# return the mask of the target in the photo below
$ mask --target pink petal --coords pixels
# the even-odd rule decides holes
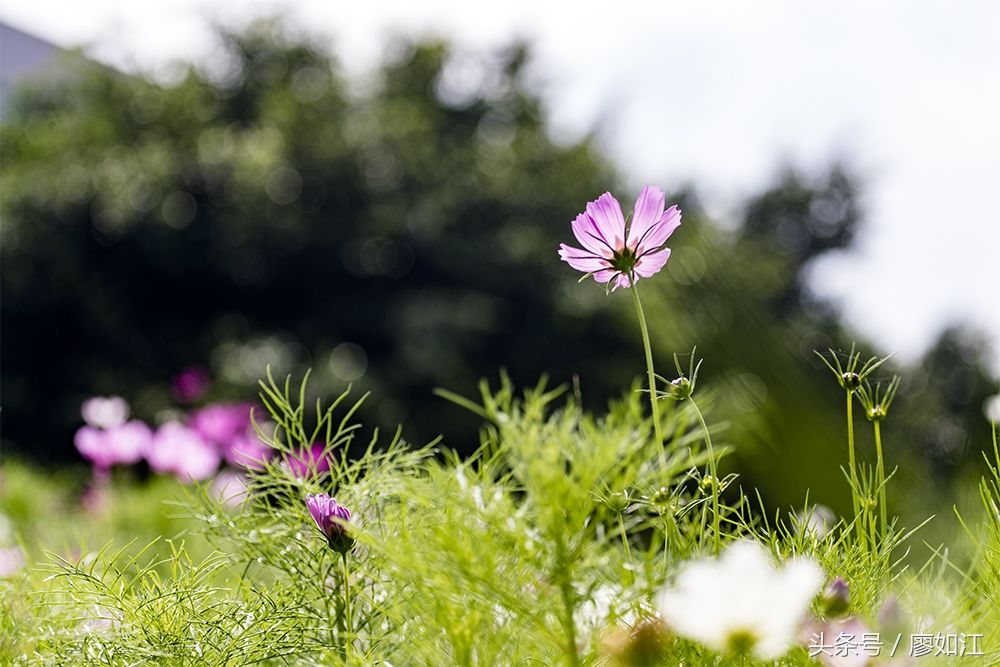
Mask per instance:
[[[601,231],[595,224],[594,220],[586,213],[581,213],[577,217],[571,224],[573,232],[580,244],[592,254],[609,258],[613,256],[613,250],[605,239]]]
[[[637,198],[633,215],[628,234],[627,246],[635,250],[639,242],[651,227],[660,221],[664,210],[664,193],[657,186],[645,185]],[[650,247],[647,243],[643,245]]]
[[[611,269],[604,269],[593,273],[595,281],[602,284],[607,283],[617,275],[618,271]]]
[[[676,206],[672,206],[663,213],[659,220],[646,231],[643,236],[638,239],[636,251],[640,256],[644,253],[662,246],[672,234],[681,224],[681,210]]]
[[[667,248],[659,252],[653,253],[648,253],[639,258],[634,270],[637,275],[643,278],[649,278],[663,268],[670,256],[671,250]]]
[[[563,244],[560,244],[559,254],[561,259],[566,262],[573,268],[580,271],[588,273],[594,272],[609,267],[609,262],[605,259],[595,256],[591,252]]]
[[[631,287],[631,282],[629,278],[625,273],[621,273],[618,277],[616,281],[616,288],[627,288]]]
[[[598,234],[613,250],[620,250],[624,247],[625,229],[625,222],[620,203],[607,191],[597,199],[587,205],[586,212],[593,221]]]

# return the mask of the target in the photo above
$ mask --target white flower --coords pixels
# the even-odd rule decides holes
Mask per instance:
[[[751,653],[761,659],[772,660],[783,656],[795,641],[799,627],[824,580],[823,571],[814,561],[804,558],[793,558],[779,571],[772,563],[768,553],[757,542],[743,541],[730,546],[720,557],[690,562],[683,567],[673,587],[665,590],[660,596],[659,607],[661,615],[677,634],[698,642],[720,653],[732,651]]]
[[[110,429],[118,427],[125,423],[129,414],[129,406],[123,398],[116,396],[109,397],[93,397],[82,403],[81,414],[85,422],[92,427],[100,429]]]
[[[987,398],[983,405],[983,413],[987,420],[993,423],[1000,423],[1000,394],[998,394]]]

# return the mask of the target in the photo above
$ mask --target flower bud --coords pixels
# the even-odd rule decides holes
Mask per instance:
[[[848,611],[850,602],[850,592],[849,585],[843,577],[837,576],[830,584],[824,592],[822,599],[826,615],[832,617],[842,616]]]
[[[604,504],[615,514],[620,514],[624,512],[631,503],[631,499],[629,493],[625,491],[610,493],[604,500]]]
[[[680,401],[688,398],[692,395],[694,387],[692,383],[689,379],[682,375],[671,382],[668,391],[670,398]]]
[[[859,374],[855,372],[844,372],[841,377],[841,383],[844,388],[853,391],[860,387],[861,383],[861,378]]]
[[[319,494],[309,494],[306,499],[306,503],[311,515],[320,531],[327,540],[330,548],[338,553],[345,554],[354,546],[354,540],[348,533],[348,523],[350,519],[350,511],[345,507],[340,505],[326,493]]]

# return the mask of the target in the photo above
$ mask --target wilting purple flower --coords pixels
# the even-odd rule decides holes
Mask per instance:
[[[198,433],[178,422],[167,422],[160,427],[154,436],[146,458],[151,468],[158,473],[172,473],[182,481],[203,480],[215,473],[221,461],[221,456],[213,445],[203,439]]]
[[[193,403],[202,397],[208,389],[209,381],[209,376],[206,370],[198,365],[191,365],[182,370],[171,379],[171,386],[174,397],[181,403]]]
[[[110,429],[123,425],[127,420],[129,413],[129,407],[126,401],[117,395],[109,397],[93,397],[85,401],[81,407],[81,416],[89,426],[100,429]]]
[[[227,448],[235,437],[244,435],[250,426],[250,417],[251,405],[247,403],[214,403],[194,412],[189,419],[189,426],[205,440],[223,449]]]
[[[99,469],[106,470],[115,464],[128,465],[133,464],[142,459],[150,445],[152,435],[150,429],[142,421],[135,420],[104,430],[89,426],[81,427],[75,435],[74,442],[81,455]]]
[[[588,204],[585,211],[577,216],[572,225],[573,233],[583,248],[560,244],[559,257],[575,269],[593,275],[598,283],[607,283],[614,280],[614,287],[631,287],[631,279],[648,278],[656,273],[666,264],[671,252],[664,244],[681,223],[681,210],[675,205],[664,211],[664,194],[658,187],[646,185],[642,190],[636,202],[631,224],[627,225],[619,202],[608,192]]]
[[[330,548],[342,554],[348,552],[353,545],[354,541],[348,534],[347,525],[351,517],[349,510],[325,493],[307,495],[306,504],[317,526],[328,542]]]
[[[321,443],[315,443],[308,448],[300,450],[297,454],[290,455],[286,458],[286,462],[295,477],[302,478],[311,473],[319,474],[329,471],[331,462],[329,456],[323,456],[326,446]]]

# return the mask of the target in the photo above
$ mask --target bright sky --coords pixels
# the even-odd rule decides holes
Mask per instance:
[[[866,177],[868,221],[856,252],[822,262],[812,274],[814,289],[843,303],[849,323],[906,360],[920,354],[948,321],[964,321],[979,327],[994,342],[996,367],[1000,371],[1000,226],[993,191],[1000,177],[1000,3],[986,0],[959,2],[916,0],[814,2],[662,2],[573,3],[509,0],[499,3],[470,3],[466,0],[425,0],[421,2],[301,0],[281,3],[273,0],[87,0],[0,0],[0,19],[61,45],[92,43],[91,54],[124,68],[158,68],[175,58],[209,58],[213,47],[208,19],[237,26],[250,17],[283,9],[295,25],[335,38],[348,69],[362,71],[378,60],[386,34],[426,32],[448,36],[467,49],[489,48],[517,36],[530,38],[536,45],[535,71],[544,88],[550,114],[560,132],[572,137],[600,122],[602,140],[636,186],[649,181],[667,188],[690,180],[700,186],[711,208],[724,217],[736,201],[769,181],[778,165],[787,162],[818,171],[834,157],[846,157]]]

